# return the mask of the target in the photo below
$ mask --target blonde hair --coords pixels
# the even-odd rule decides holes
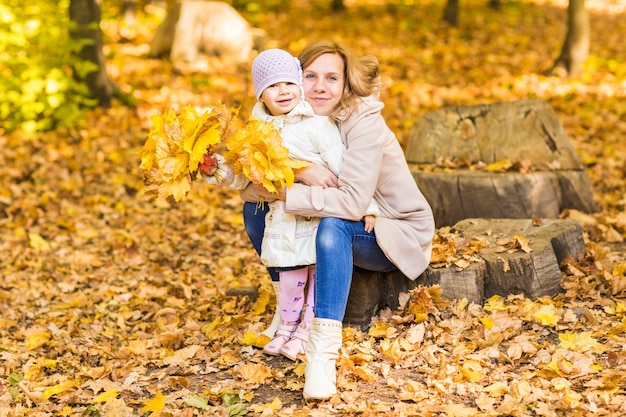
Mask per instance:
[[[372,55],[367,55],[357,58],[351,50],[344,44],[328,40],[320,40],[305,47],[301,52],[298,57],[304,70],[323,54],[336,54],[340,56],[344,65],[344,90],[337,109],[329,116],[337,120],[340,116],[347,117],[356,109],[361,99],[371,95],[380,90],[381,84],[378,59]]]

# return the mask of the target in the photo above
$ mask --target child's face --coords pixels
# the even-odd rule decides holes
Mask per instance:
[[[269,111],[274,116],[287,113],[293,109],[300,101],[301,97],[301,91],[299,85],[289,82],[279,82],[268,87],[263,91],[260,97],[260,101],[263,102]]]

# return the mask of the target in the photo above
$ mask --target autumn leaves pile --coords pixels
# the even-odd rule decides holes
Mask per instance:
[[[140,152],[141,166],[145,174],[145,195],[150,198],[173,199],[177,202],[181,201],[191,189],[192,181],[198,177],[199,167],[204,160],[204,156],[219,152],[224,152],[225,163],[231,166],[235,175],[243,175],[253,183],[263,185],[269,192],[277,192],[284,187],[292,185],[294,181],[294,169],[305,166],[304,162],[291,160],[278,132],[271,123],[266,123],[252,118],[246,125],[236,118],[238,113],[236,109],[218,105],[200,113],[193,106],[187,106],[178,114],[171,108],[166,109],[162,115],[153,116],[151,120],[154,126]]]

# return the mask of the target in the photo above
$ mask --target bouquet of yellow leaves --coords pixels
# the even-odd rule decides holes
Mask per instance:
[[[165,199],[172,197],[178,202],[190,191],[192,179],[196,176],[199,164],[203,162],[205,156],[222,143],[225,133],[232,118],[237,115],[237,110],[233,108],[228,109],[224,106],[215,107],[199,115],[195,108],[187,105],[177,117],[173,109],[166,109],[162,115],[156,115],[151,118],[154,128],[149,132],[147,140],[139,153],[141,160],[141,167],[145,173],[145,194],[149,197],[157,197]]]
[[[273,123],[268,123],[255,119],[250,119],[245,128],[237,131],[229,138],[225,140],[227,151],[224,155],[227,164],[233,167],[233,174],[242,174],[253,183],[263,185],[269,192],[276,193],[282,188],[291,186],[294,182],[294,169],[306,167],[306,162],[293,160],[289,157],[287,148],[282,145],[282,139],[278,131],[274,128]]]
[[[226,165],[230,165],[235,175],[242,174],[255,184],[262,184],[269,192],[277,192],[284,187],[292,185],[295,178],[293,170],[306,166],[306,162],[289,159],[288,149],[283,146],[279,132],[274,128],[273,124],[251,119],[246,126],[227,138],[227,128],[239,111],[221,106],[213,108],[199,115],[195,108],[187,105],[178,116],[172,109],[166,109],[162,115],[153,116],[151,120],[154,126],[139,154],[141,158],[141,166],[145,174],[145,195],[150,198],[156,197],[166,199],[172,197],[179,203],[191,189],[192,180],[196,178],[199,167],[205,160],[205,154],[210,160],[218,146],[225,145],[227,150],[224,156]]]

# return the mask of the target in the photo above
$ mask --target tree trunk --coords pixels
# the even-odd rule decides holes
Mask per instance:
[[[548,73],[554,75],[573,76],[579,74],[588,55],[590,40],[590,26],[589,17],[585,5],[585,0],[569,0],[568,11],[568,26],[566,36],[561,53]]]
[[[489,3],[489,7],[493,9],[494,10],[500,10],[501,6],[501,0],[490,0]]]
[[[437,227],[449,226],[463,219],[471,217],[488,218],[530,218],[534,217],[557,218],[563,210],[572,208],[586,212],[594,212],[600,210],[594,199],[593,187],[585,166],[576,153],[554,109],[546,102],[539,100],[519,100],[521,101],[447,107],[424,114],[413,124],[406,151],[406,157],[417,184],[432,207]],[[424,169],[424,167],[442,165],[439,161],[447,161],[448,169]],[[474,169],[483,165],[485,169]]]
[[[458,26],[459,2],[459,0],[448,0],[445,7],[443,16],[443,20],[449,24],[453,26]]]
[[[93,41],[92,43],[83,47],[80,53],[80,58],[86,61],[90,61],[94,63],[98,66],[98,70],[87,74],[84,80],[87,84],[94,98],[98,100],[100,106],[107,108],[111,106],[111,101],[115,91],[114,85],[106,73],[105,60],[102,49],[103,48],[102,35],[100,27],[101,12],[100,7],[100,0],[71,0],[69,8],[70,19],[78,25],[77,29],[71,32],[72,39],[89,39]]]
[[[345,6],[343,0],[333,0],[332,3],[332,10],[335,12],[339,12],[344,10],[345,8]]]
[[[121,9],[121,13],[123,17],[125,24],[129,26],[134,26],[136,23],[137,0],[122,0]]]

